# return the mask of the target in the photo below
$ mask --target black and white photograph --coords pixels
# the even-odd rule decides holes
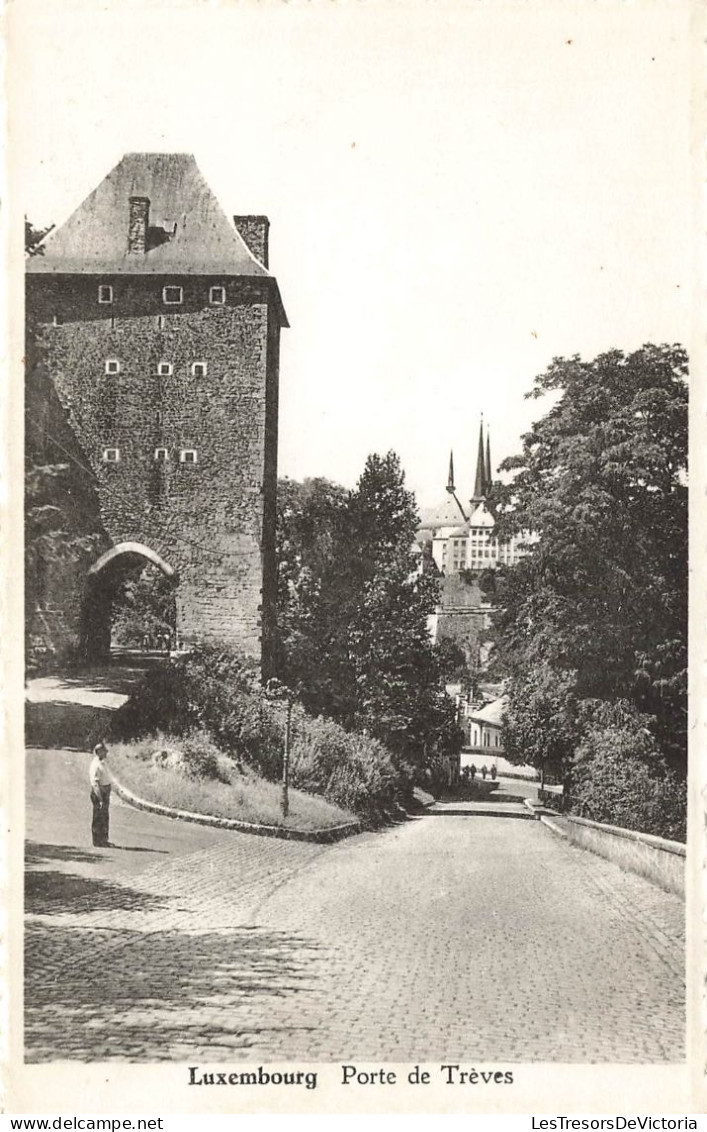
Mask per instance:
[[[12,1112],[554,1112],[702,1112],[701,911],[702,661],[688,663],[688,418],[702,234],[695,114],[702,97],[704,13],[686,3],[397,2],[241,3],[21,0],[6,11],[12,316],[5,428],[5,636],[11,831],[9,1107]]]

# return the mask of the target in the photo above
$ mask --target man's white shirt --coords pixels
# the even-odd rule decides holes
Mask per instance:
[[[112,777],[109,770],[104,761],[95,755],[90,765],[89,775],[91,787],[96,787],[110,785],[112,782]]]

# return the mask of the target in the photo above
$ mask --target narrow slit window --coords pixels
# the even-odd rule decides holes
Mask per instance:
[[[203,361],[192,362],[191,371],[192,376],[202,377],[207,375],[207,363]]]
[[[120,450],[117,448],[104,448],[102,458],[104,463],[116,463],[120,461]]]
[[[180,463],[185,464],[197,464],[197,451],[193,449],[180,449]]]
[[[225,304],[226,298],[226,291],[224,286],[211,286],[209,294],[209,300],[212,305],[221,305]]]
[[[113,301],[113,289],[111,285],[99,285],[98,290],[98,304],[111,304]]]
[[[157,329],[161,331],[165,328],[165,315],[157,315]]]
[[[120,371],[120,364],[119,360],[115,359],[107,359],[105,363],[105,374],[118,374]]]
[[[179,286],[170,285],[163,288],[163,300],[166,305],[180,305],[183,301],[183,288]]]
[[[168,462],[169,458],[169,454],[168,449],[164,448],[156,448],[154,452],[154,458],[155,462],[160,463],[164,463]]]
[[[172,376],[173,372],[173,367],[172,363],[166,362],[159,362],[158,365],[158,374],[161,376]]]
[[[163,423],[163,413],[158,410],[155,414],[155,421],[156,425],[161,426]]]

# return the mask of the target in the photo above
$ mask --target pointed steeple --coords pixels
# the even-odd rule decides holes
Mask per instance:
[[[486,459],[484,449],[483,422],[482,416],[480,426],[478,447],[476,473],[474,489],[473,500],[479,501],[486,497]]]
[[[490,492],[493,480],[491,463],[490,448],[490,430],[487,425],[485,464],[486,494]]]
[[[464,521],[468,521],[468,517],[457,496],[454,481],[453,452],[454,451],[450,450],[450,455],[448,479],[446,490],[453,498],[459,510]]]
[[[448,475],[447,492],[454,495],[455,489],[454,477],[453,454],[453,450],[450,450],[449,470]]]

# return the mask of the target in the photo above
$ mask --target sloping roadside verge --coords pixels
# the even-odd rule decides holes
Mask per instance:
[[[274,837],[287,840],[306,841],[318,843],[331,843],[361,832],[366,828],[362,822],[356,821],[317,830],[303,830],[287,827],[245,822],[241,820],[174,809],[139,797],[119,782],[113,773],[113,789],[123,801],[134,808],[179,820],[224,829],[228,829],[260,836]]]

